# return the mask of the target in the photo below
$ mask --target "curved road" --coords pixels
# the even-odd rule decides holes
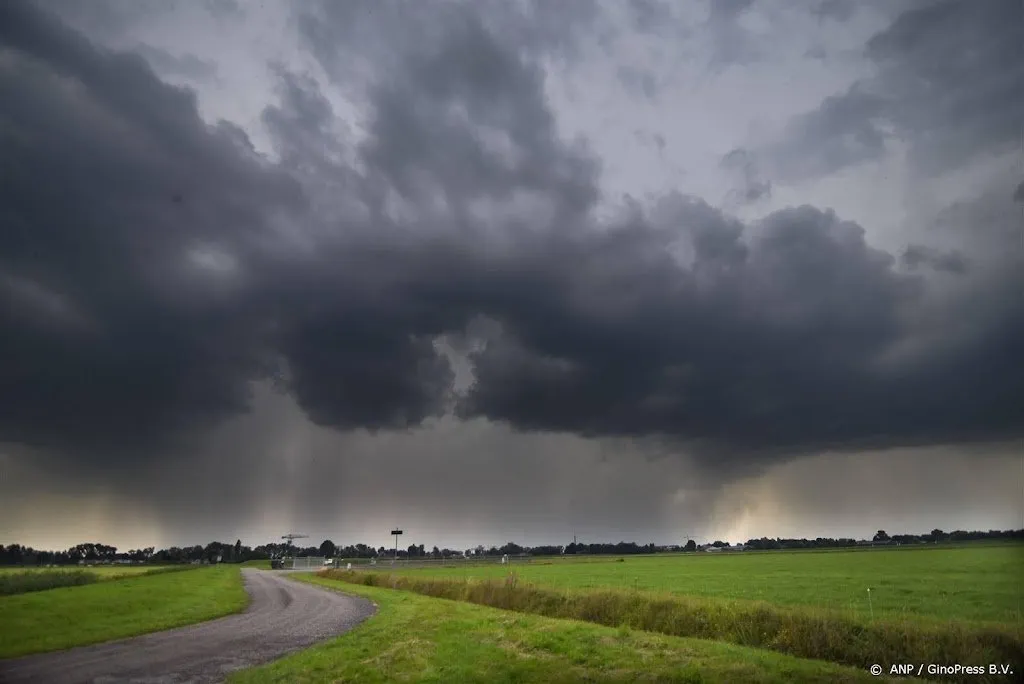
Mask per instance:
[[[267,662],[331,636],[346,632],[374,613],[374,605],[367,600],[344,595],[286,579],[278,573],[253,569],[243,569],[243,578],[252,602],[245,612],[186,627],[94,645],[0,661],[0,682],[7,684],[35,682],[70,684],[170,684],[220,682],[232,671]]]

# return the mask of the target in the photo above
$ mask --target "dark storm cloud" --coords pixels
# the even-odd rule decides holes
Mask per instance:
[[[735,21],[740,15],[750,9],[754,5],[754,0],[713,0],[709,3],[710,17],[712,21],[719,22]]]
[[[857,11],[858,0],[822,0],[813,7],[812,12],[820,20],[829,19],[841,22],[849,19]]]
[[[185,435],[197,424],[207,424],[246,407],[245,379],[258,375],[264,357],[250,338],[257,323],[237,300],[230,284],[221,288],[189,266],[190,250],[237,250],[268,231],[267,216],[299,206],[300,189],[287,175],[262,165],[247,147],[244,134],[228,124],[209,129],[198,118],[193,94],[160,83],[140,56],[102,52],[27,3],[13,2],[0,7],[0,88],[5,93],[0,115],[5,160],[0,215],[0,270],[9,286],[3,289],[2,329],[0,348],[3,359],[0,429],[4,439],[57,447],[114,449]]]
[[[721,166],[735,176],[736,185],[729,195],[733,198],[738,199],[740,203],[753,203],[771,196],[771,181],[762,177],[756,158],[746,150],[738,148],[731,151],[722,158]]]
[[[633,97],[651,99],[655,98],[660,89],[655,75],[648,70],[622,64],[617,71],[617,75],[627,92]]]
[[[937,2],[915,2],[890,25],[867,42],[866,55],[875,65],[875,75],[860,81],[844,93],[828,98],[818,108],[795,119],[773,151],[781,172],[796,180],[815,176],[881,157],[885,150],[885,141],[891,134],[910,144],[910,161],[920,173],[940,174],[986,153],[1001,153],[1020,143],[1020,123],[1024,117],[1024,61],[1021,57],[1021,46],[1024,42],[1024,7],[1015,1],[967,2],[944,0]]]
[[[35,0],[36,5],[56,14],[75,28],[105,40],[120,41],[135,28],[142,25],[159,23],[161,17],[172,16],[184,10],[201,9],[216,21],[236,20],[243,10],[237,0],[133,0],[127,3],[120,0],[75,0],[71,3],[64,0]]]
[[[363,37],[389,45],[393,55],[367,78],[368,135],[355,146],[342,136],[329,100],[314,80],[279,69],[280,101],[262,117],[282,162],[277,167],[256,155],[238,128],[202,124],[191,93],[162,84],[138,56],[106,54],[20,2],[0,8],[0,89],[9,94],[0,112],[5,157],[0,288],[12,306],[3,308],[0,438],[99,453],[140,453],[246,410],[249,382],[271,375],[320,426],[374,429],[411,427],[453,405],[460,417],[487,417],[517,429],[620,437],[651,436],[701,447],[700,454],[734,462],[821,448],[857,448],[1021,437],[1024,373],[1013,355],[1024,343],[1024,312],[1011,269],[980,284],[1000,308],[981,316],[968,304],[942,312],[962,324],[954,344],[920,329],[912,313],[929,298],[928,276],[898,271],[894,256],[868,246],[861,227],[812,206],[790,207],[749,226],[696,199],[674,194],[651,205],[628,201],[619,219],[596,221],[599,167],[582,144],[562,141],[545,99],[543,73],[534,59],[495,36],[485,20],[470,12],[434,15],[417,41],[400,26],[395,41],[379,25]],[[454,392],[452,367],[434,343],[446,335],[470,351],[476,381],[463,396]]]
[[[667,22],[672,20],[672,14],[670,8],[661,0],[628,0],[628,15],[633,27],[642,32],[655,32]]]
[[[740,25],[739,21],[743,14],[751,10],[754,6],[753,0],[709,0],[709,15],[705,29],[710,32],[713,38],[712,47],[712,55],[709,66],[713,69],[719,69],[734,65],[746,64],[756,60],[762,52],[748,31]]]
[[[374,116],[369,140],[362,150],[363,158],[405,197],[424,200],[428,194],[439,192],[450,206],[461,212],[473,200],[506,200],[515,192],[529,193],[556,206],[562,219],[581,214],[596,198],[596,165],[580,151],[567,148],[558,140],[554,117],[547,105],[543,89],[543,72],[494,40],[482,23],[470,17],[449,27],[444,42],[426,54],[410,57],[401,76],[379,84],[372,91]]]
[[[158,73],[174,76],[178,75],[197,80],[210,79],[216,76],[216,67],[213,63],[200,59],[194,55],[189,54],[175,55],[152,45],[140,44],[134,50],[146,59]]]
[[[926,266],[938,271],[959,274],[966,272],[968,267],[968,261],[965,255],[958,251],[943,251],[923,245],[909,245],[901,255],[901,262],[907,267],[913,270]]]
[[[541,0],[482,0],[477,2],[409,3],[398,0],[358,0],[354,2],[333,2],[329,0],[319,0],[294,7],[295,21],[310,51],[330,74],[346,80],[357,79],[362,68],[385,69],[402,59],[402,55],[420,45],[434,43],[445,36],[451,26],[466,22],[476,22],[490,30],[493,39],[514,51],[526,51],[559,60],[577,57],[577,38],[580,30],[596,27],[602,14],[597,3],[587,0],[570,0],[554,3]]]
[[[768,152],[775,164],[777,173],[790,180],[803,180],[830,174],[846,167],[881,157],[885,153],[886,135],[877,123],[885,112],[886,103],[884,99],[866,90],[859,82],[843,94],[826,98],[817,109],[798,116],[788,123],[783,135],[783,142],[770,148]]]

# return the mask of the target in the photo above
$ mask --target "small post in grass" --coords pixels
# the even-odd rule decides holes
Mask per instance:
[[[869,586],[867,589],[867,594],[871,619],[873,620],[873,609],[871,599],[871,589]]]

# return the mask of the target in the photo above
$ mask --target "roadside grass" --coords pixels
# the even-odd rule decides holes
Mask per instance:
[[[231,674],[229,684],[328,682],[509,682],[528,683],[593,682],[780,683],[859,682],[880,681],[865,671],[735,645],[640,632],[625,627],[611,628],[578,621],[552,619],[380,588],[345,584],[320,575],[296,575],[291,578],[367,598],[377,603],[378,613],[349,633],[267,665]]]
[[[675,636],[715,640],[865,669],[874,663],[919,662],[946,663],[1024,663],[1024,646],[1021,630],[1005,626],[980,626],[961,623],[926,623],[916,620],[881,619],[867,622],[812,608],[774,605],[766,602],[728,600],[609,588],[584,590],[522,584],[514,571],[503,580],[461,580],[359,571],[330,570],[319,573],[320,577],[363,586],[382,587],[554,618],[582,620],[611,627],[621,626]]]
[[[189,570],[196,566],[176,566],[120,567],[87,567],[69,566],[65,568],[4,568],[0,573],[0,596],[5,596],[64,587],[79,586],[92,583],[130,577],[144,576]]]
[[[932,548],[841,550],[784,552],[701,553],[624,557],[621,563],[614,557],[583,556],[580,560],[543,560],[511,566],[524,582],[562,589],[624,588],[711,598],[769,602],[776,605],[807,607],[838,612],[855,619],[920,619],[924,621],[966,621],[1023,626],[1024,585],[1019,578],[1024,562],[1024,543],[996,545],[972,544]],[[487,565],[393,569],[393,573],[417,577],[436,577],[470,579],[500,579],[508,573],[509,566]]]
[[[102,581],[83,586],[58,588],[0,598],[0,659],[85,645],[193,624],[243,610],[249,602],[238,566],[217,566],[197,569],[190,572],[168,572]]]
[[[241,567],[264,569],[268,570],[271,569],[270,560],[252,560],[246,561],[240,564]]]

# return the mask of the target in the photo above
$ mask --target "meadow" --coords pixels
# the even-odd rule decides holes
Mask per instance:
[[[493,564],[439,567],[321,572],[321,577],[351,584],[409,591],[422,595],[488,606],[551,618],[570,619],[679,637],[694,637],[866,669],[873,663],[919,662],[932,663],[1024,663],[1024,628],[1020,614],[1024,545],[965,545],[938,549],[898,549],[815,552],[775,552],[667,555],[543,560],[506,566]]]
[[[291,578],[369,598],[377,604],[378,613],[350,633],[264,666],[231,674],[229,684],[341,682],[507,682],[530,683],[589,682],[772,683],[871,682],[891,680],[871,676],[864,670],[715,641],[682,638],[618,627],[608,627],[575,620],[561,620],[379,588],[354,585],[316,575],[295,575]]]
[[[497,564],[400,569],[393,572],[403,576],[460,579],[501,579],[512,569],[522,583],[565,589],[613,588],[717,599],[768,602],[775,605],[812,608],[834,612],[857,619],[888,618],[1022,625],[1024,586],[1020,579],[1024,563],[1024,545],[965,545],[940,548],[841,550],[821,552],[757,552],[670,554],[650,556],[600,557],[567,558],[502,566]]]
[[[0,597],[35,591],[42,591],[62,587],[80,586],[97,582],[143,575],[161,574],[193,569],[194,566],[170,565],[166,566],[75,566],[53,567],[8,567],[0,568]]]
[[[73,586],[0,597],[0,659],[79,646],[192,624],[242,611],[249,603],[238,566],[213,566],[182,572],[134,573],[129,577],[112,578],[83,586]]]
[[[100,578],[117,578],[150,573],[172,567],[190,567],[192,566],[154,565],[139,565],[129,566],[105,565],[87,566],[72,565],[68,566],[12,566],[0,567],[0,578],[10,575],[25,573],[39,574],[43,575],[62,572],[79,571],[91,573]]]

